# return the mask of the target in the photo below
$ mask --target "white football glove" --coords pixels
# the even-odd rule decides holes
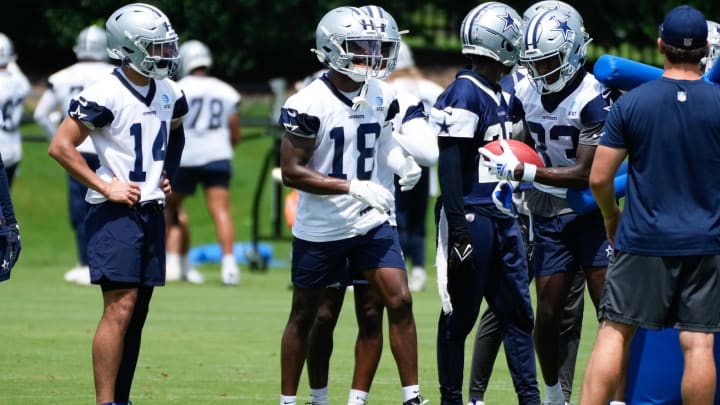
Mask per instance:
[[[377,210],[382,213],[389,213],[394,203],[394,195],[384,187],[376,183],[369,181],[354,179],[350,180],[349,194],[353,197]]]
[[[495,175],[500,180],[514,180],[514,170],[520,163],[505,140],[501,140],[500,145],[503,151],[502,155],[497,155],[483,147],[479,148],[479,152],[483,158],[480,159],[480,164],[488,168],[490,174]]]
[[[504,214],[513,218],[517,218],[517,214],[514,206],[513,197],[513,191],[517,184],[517,182],[502,180],[496,186],[492,193],[492,200],[496,207]]]
[[[402,168],[400,173],[398,173],[399,178],[399,183],[401,186],[401,191],[405,191],[410,190],[418,183],[422,175],[422,171],[421,167],[417,164],[412,156],[408,156],[405,160],[405,163]]]

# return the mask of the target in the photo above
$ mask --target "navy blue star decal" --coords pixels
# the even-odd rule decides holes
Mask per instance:
[[[444,116],[443,122],[444,123],[440,124],[440,133],[448,133],[449,135],[449,128],[454,124],[447,124],[446,119]]]
[[[507,10],[505,15],[497,15],[497,17],[504,21],[505,25],[504,24],[503,32],[507,31],[508,29],[512,29],[517,31],[516,22],[509,13]]]
[[[568,23],[569,19],[567,19],[564,21],[555,20],[557,26],[550,30],[553,31],[559,31],[561,32],[563,36],[565,41],[569,40],[569,36],[571,32],[572,33],[574,34],[574,30],[573,29],[569,27]]]

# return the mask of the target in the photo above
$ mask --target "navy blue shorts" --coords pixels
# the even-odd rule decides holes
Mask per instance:
[[[347,285],[356,273],[362,273],[368,270],[388,267],[405,269],[405,264],[396,229],[386,222],[363,235],[337,241],[321,242],[312,242],[294,238],[292,254],[292,281],[294,286],[300,288],[321,288],[336,284]]]
[[[102,284],[108,281],[118,283],[130,283],[147,286],[159,286],[165,284],[165,220],[162,205],[155,202],[150,202],[131,208],[122,204],[106,202],[89,206],[85,225],[88,239],[88,262],[93,284]]]
[[[175,180],[172,185],[173,191],[181,194],[190,195],[194,194],[198,184],[202,184],[203,188],[216,187],[228,188],[231,175],[231,164],[230,160],[222,160],[209,163],[203,166],[185,167],[179,167]]]
[[[598,209],[587,214],[581,215],[572,213],[549,217],[533,216],[533,250],[534,272],[536,277],[545,276],[565,272],[575,272],[582,268],[597,267],[607,267],[608,263],[607,251],[608,245],[606,234],[602,217]]]

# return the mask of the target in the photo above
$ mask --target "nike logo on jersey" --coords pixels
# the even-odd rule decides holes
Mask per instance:
[[[87,100],[83,97],[79,97],[78,99],[78,103],[83,107],[87,107]]]
[[[452,116],[453,112],[451,108],[448,107],[448,108],[441,110],[445,113],[450,116]]]
[[[294,110],[288,110],[287,112],[288,116],[293,118],[297,116],[297,112]]]

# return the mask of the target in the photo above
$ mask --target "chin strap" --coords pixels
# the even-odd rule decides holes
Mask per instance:
[[[365,81],[364,81],[360,91],[359,94],[352,99],[353,104],[352,109],[356,111],[361,107],[368,105],[368,101],[365,98],[368,88],[368,84],[367,80]]]

